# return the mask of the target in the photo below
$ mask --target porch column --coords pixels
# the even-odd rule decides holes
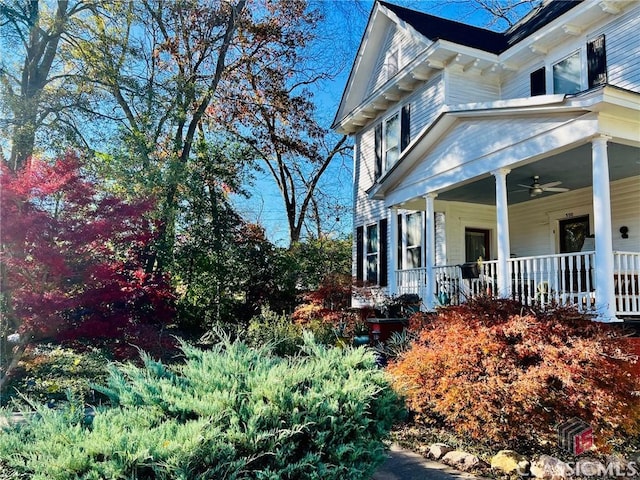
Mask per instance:
[[[398,238],[398,208],[394,206],[390,209],[391,213],[390,225],[391,231],[391,243],[390,248],[388,251],[390,263],[390,271],[391,277],[388,283],[388,290],[390,295],[395,295],[398,291],[398,276],[396,272],[398,265],[397,258],[398,242],[402,240]]]
[[[426,205],[425,214],[425,278],[425,286],[421,295],[423,303],[427,311],[431,311],[435,310],[435,296],[436,286],[434,270],[436,259],[435,236],[435,226],[434,203],[437,193],[430,193],[424,196]]]
[[[501,168],[492,172],[496,180],[496,206],[497,228],[497,295],[502,298],[509,298],[511,295],[511,281],[508,262],[510,255],[509,223],[507,194],[506,177],[511,171],[505,168]]]
[[[614,269],[612,230],[611,223],[610,180],[608,162],[607,142],[611,137],[601,135],[592,139],[592,170],[595,247],[594,269],[595,273],[595,298],[599,321],[608,322],[617,320],[615,313]]]

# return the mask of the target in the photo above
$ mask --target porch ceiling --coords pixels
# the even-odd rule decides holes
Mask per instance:
[[[591,159],[591,144],[587,143],[576,148],[539,160],[535,162],[513,168],[507,178],[508,200],[509,204],[515,204],[531,200],[528,191],[517,184],[529,185],[532,183],[532,177],[537,175],[541,184],[558,181],[563,182],[559,186],[573,190],[591,186],[592,182]],[[439,191],[437,200],[454,201],[480,204],[495,205],[495,179],[491,174],[463,186],[459,186],[447,191]],[[640,148],[609,142],[608,149],[610,180],[613,181],[629,177],[640,175]],[[553,192],[544,192],[534,198],[558,194]]]

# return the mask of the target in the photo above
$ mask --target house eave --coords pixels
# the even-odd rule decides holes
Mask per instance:
[[[341,134],[351,134],[355,133],[367,125],[385,111],[438,74],[448,66],[455,66],[464,70],[475,69],[479,71],[490,71],[495,74],[499,74],[510,67],[499,64],[497,55],[474,48],[456,44],[445,40],[437,40],[422,52],[411,62],[401,69],[396,75],[373,92],[354,109],[332,125],[332,129]]]
[[[500,101],[458,105],[444,109],[433,122],[425,127],[401,154],[397,162],[377,180],[367,192],[370,199],[383,200],[387,191],[400,178],[448,131],[458,122],[474,118],[484,118],[504,116],[513,116],[516,123],[518,117],[534,115],[575,112],[579,114],[591,112],[609,112],[623,118],[629,118],[635,115],[635,122],[640,124],[637,113],[640,103],[640,94],[610,86],[604,86],[571,96],[561,95],[549,95]]]

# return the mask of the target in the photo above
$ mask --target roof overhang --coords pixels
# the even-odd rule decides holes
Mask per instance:
[[[610,15],[616,15],[635,4],[634,0],[588,0],[578,3],[568,11],[529,35],[520,39],[499,55],[449,41],[440,39],[432,42],[400,20],[393,12],[376,2],[360,46],[332,126],[340,134],[352,134],[358,131],[424,83],[448,67],[454,67],[466,72],[473,72],[485,76],[495,75],[502,79],[538,58],[542,58],[553,47],[570,35],[582,35],[587,28]],[[371,62],[383,35],[383,22],[393,22],[410,32],[413,37],[425,39],[425,49],[421,52],[393,78],[363,99],[347,98],[353,94],[356,74],[367,62]]]
[[[518,128],[518,120],[534,115],[575,113],[576,118],[589,113],[594,113],[616,121],[601,121],[600,126],[601,133],[615,137],[618,142],[640,148],[640,94],[610,86],[605,86],[573,96],[551,95],[483,103],[458,105],[445,110],[429,125],[424,128],[402,153],[395,165],[381,176],[367,192],[370,198],[381,200],[385,198],[386,194],[419,163],[447,132],[460,122],[508,116],[514,128]]]
[[[338,133],[351,134],[357,131],[374,119],[382,112],[386,111],[403,98],[437,75],[447,67],[454,65],[464,71],[474,70],[485,75],[499,75],[512,67],[500,63],[497,55],[473,48],[460,45],[444,40],[437,40],[422,52],[412,61],[400,70],[394,77],[374,91],[367,97],[354,109],[335,121],[332,126]]]

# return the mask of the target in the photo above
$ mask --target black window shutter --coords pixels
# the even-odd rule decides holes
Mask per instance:
[[[601,35],[587,44],[588,85],[590,88],[608,83],[607,82],[607,69],[606,60],[605,35]]]
[[[410,142],[410,104],[407,104],[402,107],[401,116],[401,141],[400,150],[403,151],[407,147]]]
[[[403,244],[402,234],[403,236],[402,225],[402,214],[398,214],[397,219],[397,223],[398,227],[397,232],[397,267],[399,270],[403,269],[403,252],[402,248]]]
[[[388,273],[387,260],[388,242],[387,219],[380,219],[379,228],[379,285],[384,287],[388,285]]]
[[[531,96],[544,95],[546,94],[546,87],[545,70],[545,66],[535,71],[530,74],[530,80]]]
[[[364,226],[359,226],[356,230],[356,281],[362,282],[364,278]]]
[[[381,176],[382,172],[382,123],[378,123],[375,128],[375,138],[374,142],[375,150],[375,164],[374,179],[377,180]]]

